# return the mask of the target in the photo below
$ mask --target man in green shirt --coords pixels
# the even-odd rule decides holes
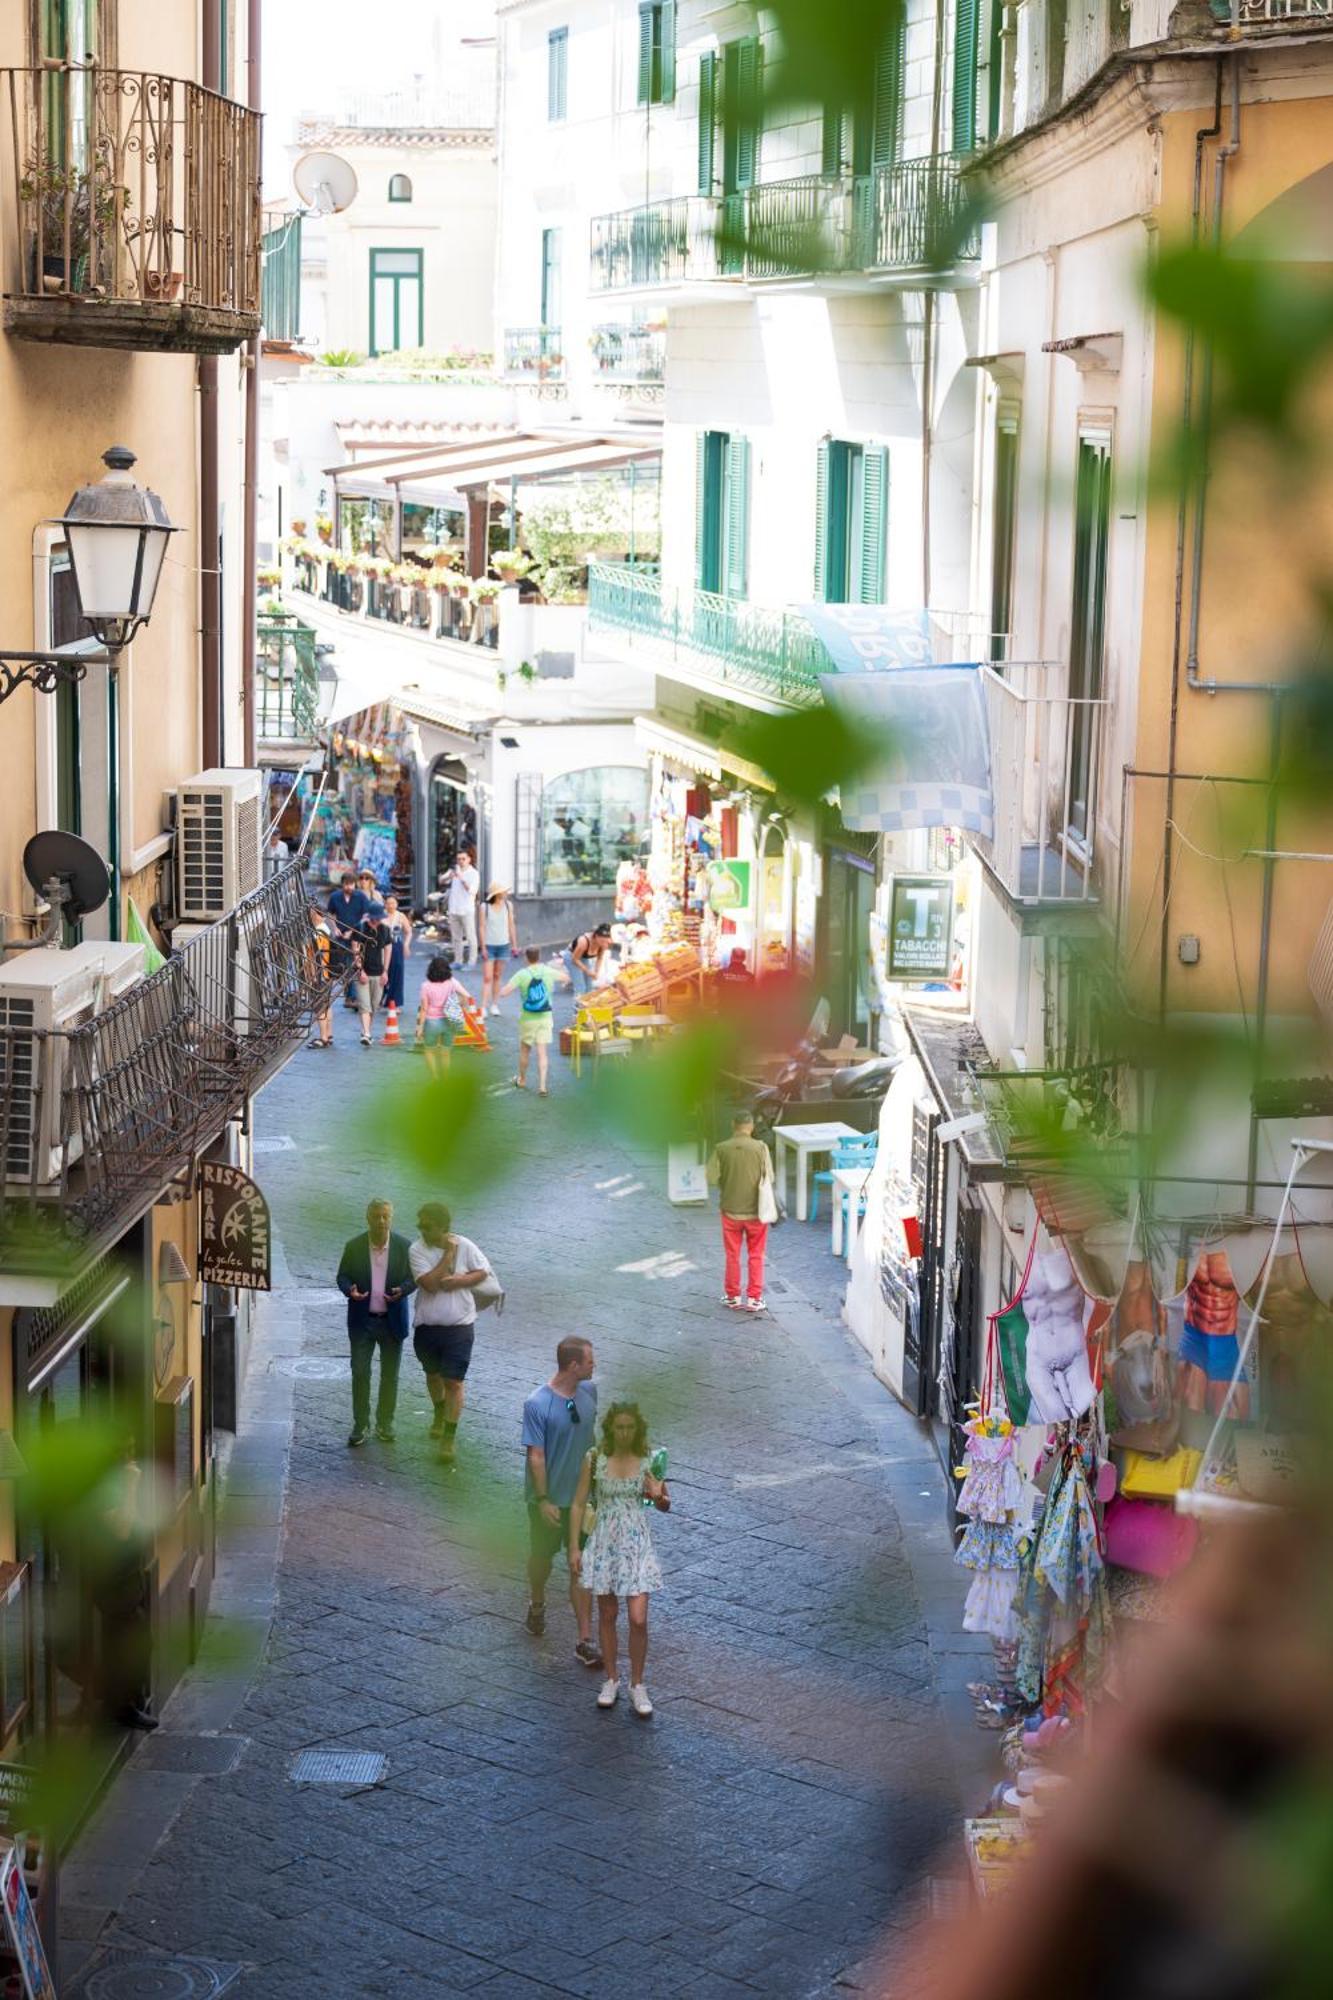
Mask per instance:
[[[708,1166],[708,1181],[719,1189],[725,1261],[723,1302],[730,1308],[758,1312],[766,1309],[763,1287],[768,1223],[760,1218],[760,1189],[773,1178],[772,1164],[766,1145],[754,1136],[754,1120],[749,1112],[740,1112],[733,1119],[733,1136],[715,1147]],[[747,1295],[742,1302],[741,1255],[744,1244],[748,1263]]]

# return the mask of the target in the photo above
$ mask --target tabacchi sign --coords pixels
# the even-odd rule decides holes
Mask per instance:
[[[258,1186],[244,1172],[219,1162],[202,1162],[200,1173],[201,1226],[200,1231],[200,1275],[204,1281],[240,1289],[270,1290],[270,1217],[267,1201]]]

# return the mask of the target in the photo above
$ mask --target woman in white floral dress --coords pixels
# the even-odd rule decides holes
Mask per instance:
[[[620,1599],[626,1600],[630,1673],[630,1702],[636,1716],[646,1719],[654,1712],[644,1680],[648,1638],[648,1596],[663,1583],[653,1548],[644,1499],[665,1511],[670,1505],[665,1482],[654,1478],[649,1467],[647,1423],[636,1404],[617,1402],[607,1411],[602,1427],[601,1448],[584,1459],[579,1485],[570,1513],[569,1568],[598,1599],[601,1650],[607,1676],[596,1698],[599,1708],[609,1710],[619,1697],[618,1616]],[[591,1496],[596,1518],[585,1547],[580,1548],[583,1524]]]

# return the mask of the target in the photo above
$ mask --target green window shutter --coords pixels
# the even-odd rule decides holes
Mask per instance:
[[[696,439],[696,553],[695,576],[697,590],[715,592],[720,588],[719,527],[722,494],[720,490],[721,438],[716,433],[700,432]]]
[[[568,32],[567,28],[561,27],[548,33],[548,122],[562,122],[566,118]]]
[[[816,476],[816,503],[814,593],[817,600],[826,600],[828,580],[829,504],[831,443],[827,439],[820,442],[817,453]]]
[[[661,0],[660,13],[660,103],[673,103],[675,96],[676,34],[676,0]]]
[[[884,602],[888,489],[888,452],[886,446],[864,446],[861,456],[861,498],[860,521],[852,552],[851,598],[864,605]]]
[[[844,130],[844,115],[841,109],[826,106],[823,113],[821,153],[821,173],[827,177],[833,177],[841,174],[843,166]]]
[[[543,327],[558,327],[561,319],[561,232],[559,228],[547,228],[542,231],[541,250],[541,323]]]
[[[976,105],[979,47],[978,43],[979,21],[978,0],[954,0],[954,34],[951,109],[952,147],[957,152],[970,152],[975,148],[977,136]]]
[[[749,484],[750,444],[744,437],[730,436],[726,443],[726,504],[725,509],[724,590],[727,597],[744,599],[748,592]]]
[[[724,183],[726,192],[738,191],[755,185],[759,176],[763,113],[762,94],[762,46],[758,37],[748,37],[727,46]]]
[[[875,60],[871,114],[872,124],[869,164],[873,167],[894,163],[901,151],[906,43],[905,6],[900,6],[893,25],[880,43]]]
[[[697,190],[700,195],[712,195],[715,187],[715,171],[718,57],[712,52],[700,56],[697,151],[698,163]]]
[[[646,4],[639,7],[639,33],[637,79],[637,104],[644,105],[652,102],[653,64],[653,39],[655,8],[654,4]]]

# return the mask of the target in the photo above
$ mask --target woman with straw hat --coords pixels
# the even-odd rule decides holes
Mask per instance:
[[[481,1000],[482,1012],[500,1013],[499,1001],[506,963],[517,950],[516,924],[509,890],[498,882],[492,882],[487,889],[482,908],[482,934],[483,980]]]

